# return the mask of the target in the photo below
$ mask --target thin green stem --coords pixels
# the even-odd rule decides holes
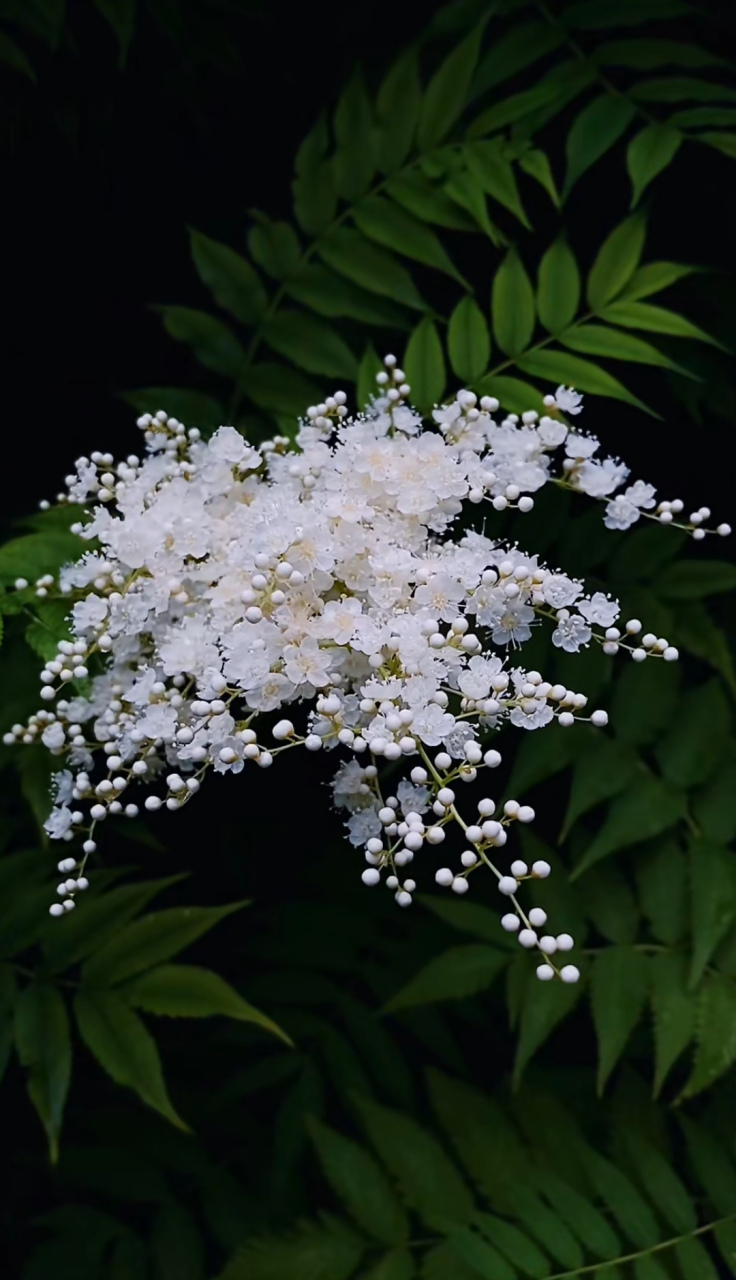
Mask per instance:
[[[580,1268],[555,1273],[549,1276],[547,1280],[571,1280],[575,1277],[593,1273],[598,1273],[610,1268],[617,1267],[625,1263],[634,1262],[639,1259],[675,1246],[681,1243],[714,1230],[723,1225],[736,1219],[736,1212],[676,1237],[672,1237],[653,1246],[613,1259],[586,1265]]]

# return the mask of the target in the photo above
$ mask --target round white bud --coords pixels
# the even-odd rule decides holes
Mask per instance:
[[[453,883],[454,875],[452,871],[448,868],[444,867],[439,869],[435,874],[435,879],[436,883],[444,887],[448,887]]]

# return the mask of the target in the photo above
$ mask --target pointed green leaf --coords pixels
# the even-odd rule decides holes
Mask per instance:
[[[265,215],[253,209],[252,214],[256,223],[250,230],[247,237],[249,250],[254,259],[269,275],[278,280],[282,280],[296,273],[302,264],[301,251],[298,238],[292,226],[286,222],[273,222]]]
[[[512,1191],[515,1186],[533,1181],[532,1165],[518,1133],[496,1100],[464,1081],[450,1078],[434,1068],[427,1070],[427,1084],[432,1106],[449,1140],[466,1170],[483,1195],[495,1208],[504,1213],[512,1213]]]
[[[690,600],[687,612],[678,618],[677,642],[686,650],[710,665],[721,674],[732,693],[736,695],[736,673],[730,644],[725,632],[717,626],[702,604],[697,600]]]
[[[466,144],[462,153],[471,172],[484,192],[511,212],[525,227],[531,228],[521,202],[515,176],[511,164],[504,154],[504,144],[500,138]]]
[[[625,307],[625,303],[662,291],[683,278],[694,273],[696,268],[688,265],[666,262],[652,262],[638,268],[631,277],[620,296],[621,302],[613,304],[616,308]],[[606,318],[612,319],[607,311],[603,313]]]
[[[317,314],[334,320],[355,319],[363,323],[387,328],[402,329],[408,326],[403,312],[386,299],[379,299],[377,295],[368,293],[322,264],[310,263],[300,268],[298,275],[292,277],[284,284],[285,292],[292,298]]]
[[[57,1163],[59,1151],[59,1140],[65,1103],[71,1074],[72,1054],[68,1016],[64,1000],[56,988],[50,985],[32,982],[18,998],[15,1004],[15,1038],[20,1061],[29,1071],[27,1086],[29,1095],[47,1134],[51,1163]]]
[[[469,1264],[478,1275],[486,1280],[514,1280],[516,1273],[498,1252],[478,1234],[468,1227],[454,1229],[448,1233],[448,1242],[456,1255]]]
[[[686,319],[674,312],[654,305],[635,301],[629,301],[626,292],[619,301],[603,308],[598,313],[601,318],[626,328],[634,328],[702,341],[724,349],[722,344]]]
[[[137,4],[135,0],[93,0],[96,6],[111,28],[118,42],[120,54],[119,63],[121,67],[125,64],[128,48],[135,32]]]
[[[567,984],[557,981],[550,984],[534,981],[529,987],[521,1012],[519,1036],[513,1072],[514,1083],[517,1087],[524,1069],[555,1028],[573,1009],[582,995],[583,983]]]
[[[337,201],[332,164],[326,157],[329,141],[327,124],[323,113],[302,142],[295,160],[295,177],[292,187],[294,198],[294,213],[299,224],[309,235],[318,236],[326,229],[334,218]]]
[[[621,742],[633,745],[642,745],[653,741],[670,722],[677,704],[680,675],[676,664],[663,663],[651,664],[653,670],[645,670],[646,664],[636,664],[631,662],[623,671],[615,684],[610,712],[611,724],[617,737]],[[646,702],[647,716],[641,716],[641,708]]]
[[[207,1273],[204,1240],[191,1213],[180,1204],[171,1199],[159,1207],[154,1221],[150,1239],[150,1247],[157,1280],[203,1280]],[[142,1271],[130,1275],[129,1280],[135,1280],[135,1274],[147,1274],[145,1261]]]
[[[335,270],[363,288],[418,310],[426,310],[425,306],[408,272],[391,254],[366,241],[359,233],[343,227],[338,229],[317,245],[320,256]]]
[[[670,789],[655,776],[644,777],[614,801],[601,828],[571,873],[571,881],[576,879],[598,861],[616,851],[650,839],[673,826],[683,815],[685,804],[684,796]]]
[[[437,1141],[408,1116],[385,1107],[367,1098],[356,1098],[356,1106],[366,1134],[383,1162],[397,1181],[403,1197],[408,1205],[415,1210],[429,1227],[442,1229],[448,1223],[463,1224],[469,1220],[473,1206],[471,1195],[454,1166]]]
[[[620,1239],[603,1214],[585,1197],[549,1169],[544,1169],[542,1184],[545,1195],[561,1218],[568,1224],[588,1250],[598,1257],[605,1259],[615,1259],[622,1251]]]
[[[588,322],[558,335],[558,340],[569,349],[583,354],[644,364],[666,368],[686,376],[694,376],[650,344],[628,333],[623,333],[619,330]]]
[[[19,46],[4,33],[0,31],[0,63],[20,72],[36,84],[36,75],[32,66]]]
[[[91,899],[84,902],[84,911],[74,912],[63,923],[48,930],[42,942],[45,960],[44,970],[51,973],[59,972],[84,959],[125,927],[162,890],[184,878],[184,873],[170,877],[121,886],[97,895],[97,875],[89,891]]]
[[[697,1216],[693,1207],[692,1199],[676,1172],[660,1152],[632,1128],[625,1136],[626,1145],[631,1154],[638,1179],[643,1186],[649,1198],[659,1210],[663,1218],[676,1234],[692,1233],[698,1226]]]
[[[304,1222],[288,1235],[262,1237],[248,1240],[240,1246],[217,1280],[284,1280],[288,1277],[301,1280],[350,1280],[364,1255],[365,1243],[341,1222],[323,1215],[318,1223]]]
[[[588,750],[580,753],[576,761],[568,806],[557,844],[563,843],[575,822],[584,814],[602,802],[618,795],[629,786],[637,774],[638,758],[629,746],[613,739],[603,738]]]
[[[463,999],[489,987],[508,960],[508,953],[478,944],[454,947],[435,957],[414,976],[409,982],[390,998],[384,1009],[388,1012],[420,1004],[432,1003],[450,999]]]
[[[719,65],[725,60],[694,44],[678,40],[649,37],[617,40],[602,44],[595,51],[596,62],[600,65],[626,66],[630,68],[647,70],[663,66],[694,66]]]
[[[706,1129],[678,1110],[677,1118],[685,1137],[689,1158],[698,1181],[705,1190],[717,1213],[725,1216],[733,1213],[736,1202],[736,1170],[729,1150]]]
[[[467,131],[467,137],[473,139],[487,136],[499,131],[531,114],[539,108],[560,99],[562,95],[561,87],[558,83],[542,81],[533,88],[512,95],[500,102],[495,103],[483,112],[472,122]]]
[[[682,142],[682,133],[666,124],[652,124],[646,126],[633,138],[627,150],[627,167],[633,188],[631,204],[632,208],[637,204],[644,190],[655,177],[670,164]]]
[[[218,427],[224,424],[225,411],[221,402],[207,394],[183,388],[153,387],[124,392],[120,396],[139,413],[155,413],[162,410],[187,425],[202,428]]]
[[[544,128],[584,91],[595,84],[597,77],[592,61],[571,58],[557,61],[545,75],[538,88],[553,88],[555,92],[553,97],[544,104],[539,105],[535,110],[515,122],[512,128],[512,140],[516,142],[529,141]]]
[[[574,254],[565,240],[560,238],[553,243],[541,259],[538,276],[537,303],[540,321],[548,333],[558,333],[567,328],[576,315],[580,297],[580,276]]]
[[[340,98],[334,115],[334,131],[337,144],[333,163],[337,192],[347,200],[351,201],[363,195],[370,185],[375,169],[372,142],[372,124],[370,107],[361,71],[356,68]]]
[[[730,708],[721,681],[714,679],[688,690],[681,702],[676,722],[657,747],[656,755],[664,779],[673,786],[688,788],[704,782],[713,773],[726,746],[731,726]]]
[[[408,1220],[387,1178],[372,1156],[361,1146],[313,1118],[308,1118],[307,1126],[325,1175],[327,1179],[358,1225],[373,1238],[390,1245],[403,1244],[408,1237]]]
[[[262,324],[261,331],[264,341],[278,353],[308,372],[354,380],[357,373],[357,363],[349,347],[332,326],[306,314],[282,309]]]
[[[736,134],[732,133],[718,132],[708,132],[700,134],[698,140],[706,143],[731,158],[736,158]]]
[[[711,82],[684,77],[663,77],[635,83],[628,91],[632,97],[639,101],[668,102],[693,101],[712,102],[723,102],[736,101],[736,90]]]
[[[587,296],[591,309],[597,312],[621,292],[630,280],[638,266],[644,244],[646,232],[645,220],[639,215],[633,215],[613,230],[601,247],[590,271],[587,284]]]
[[[586,105],[576,118],[569,132],[566,146],[567,168],[563,190],[563,199],[567,196],[578,179],[609,150],[625,131],[635,114],[635,107],[624,97],[613,97],[608,93],[603,93]]]
[[[566,352],[545,349],[531,351],[517,358],[516,363],[520,370],[554,385],[562,383],[573,386],[576,390],[604,396],[631,404],[653,417],[660,417],[625,388],[615,377],[591,362]]]
[[[292,1043],[278,1025],[243,998],[215,972],[196,966],[180,964],[159,966],[141,975],[120,989],[120,993],[132,1006],[157,1015],[172,1017],[205,1017],[219,1015],[255,1024],[277,1035],[287,1043]]]
[[[679,600],[693,600],[721,593],[732,591],[736,586],[736,567],[728,562],[716,560],[681,560],[666,568],[657,580],[657,592],[666,599]]]
[[[535,1243],[516,1226],[502,1218],[478,1210],[474,1216],[474,1223],[490,1243],[503,1254],[519,1271],[535,1280],[546,1280],[550,1270],[550,1262]]]
[[[591,989],[592,1009],[598,1044],[597,1091],[601,1095],[609,1078],[643,1012],[647,997],[650,977],[648,958],[630,946],[620,945],[606,948],[596,957],[592,966]]]
[[[506,412],[522,413],[528,410],[535,410],[541,414],[545,411],[541,392],[531,385],[519,379],[505,375],[487,374],[475,387],[476,394],[495,396]]]
[[[666,838],[636,859],[634,866],[639,898],[645,915],[649,918],[653,936],[662,943],[672,946],[682,939],[687,927],[689,915],[689,891],[687,885],[687,864],[683,853],[674,839]]]
[[[690,884],[693,944],[689,985],[691,990],[696,987],[717,947],[736,920],[736,857],[727,850],[698,841],[693,841],[690,846]]]
[[[588,1147],[584,1157],[586,1172],[599,1195],[607,1205],[624,1233],[638,1248],[647,1249],[660,1240],[660,1232],[653,1213],[633,1183],[619,1168],[597,1152]]]
[[[357,386],[357,403],[360,410],[364,409],[373,397],[378,395],[380,389],[376,381],[376,375],[385,371],[385,366],[371,343],[366,348],[358,369]]]
[[[500,247],[507,243],[505,236],[489,217],[487,199],[474,174],[469,171],[455,171],[444,185],[444,194],[469,214],[474,224],[481,228],[495,246]]]
[[[411,335],[404,355],[403,366],[408,382],[411,387],[411,400],[421,409],[429,409],[440,401],[446,385],[446,375],[442,346],[434,322],[425,316]]]
[[[266,362],[249,367],[243,379],[243,386],[250,400],[259,407],[277,414],[288,415],[296,418],[303,415],[309,405],[319,403],[322,389],[298,371],[287,366]]]
[[[718,975],[713,975],[706,978],[699,994],[696,1027],[697,1047],[693,1071],[682,1092],[681,1098],[689,1098],[709,1087],[729,1069],[736,1060],[736,984],[732,979]]]
[[[512,773],[508,785],[508,792],[513,795],[522,794],[570,766],[576,757],[579,744],[572,735],[555,723],[550,723],[544,734],[525,733],[514,756]]]
[[[195,266],[205,285],[210,288],[217,302],[245,324],[254,324],[264,312],[268,299],[260,279],[247,261],[233,249],[212,239],[190,228],[190,247]]]
[[[679,128],[702,128],[726,126],[733,126],[736,122],[736,107],[696,107],[673,113],[669,118],[672,125]]]
[[[490,356],[491,346],[488,326],[485,317],[472,296],[467,294],[456,306],[450,318],[447,338],[448,352],[453,371],[464,383],[473,384],[486,370]]]
[[[422,894],[416,896],[421,905],[434,912],[436,916],[450,927],[478,938],[497,946],[504,945],[504,940],[501,936],[497,916],[489,908],[443,896],[427,895]]]
[[[654,956],[652,963],[653,986],[652,991],[652,1005],[654,1018],[655,1070],[653,1096],[657,1097],[674,1063],[691,1042],[695,1033],[697,998],[687,990],[687,958],[683,953],[666,951]]]
[[[700,1240],[691,1237],[677,1243],[674,1247],[673,1252],[676,1257],[684,1280],[719,1280],[719,1274],[711,1257]]]
[[[75,1015],[81,1037],[94,1057],[116,1083],[131,1088],[150,1106],[179,1128],[188,1129],[171,1105],[163,1078],[158,1051],[153,1039],[139,1018],[117,994],[111,991],[80,991],[74,1002]]]
[[[205,367],[229,377],[238,378],[242,375],[245,363],[245,354],[240,344],[231,331],[223,322],[203,312],[189,308],[174,306],[154,307],[162,317],[165,329],[171,337],[190,346],[197,360]]]
[[[522,171],[537,181],[547,193],[555,206],[559,208],[561,200],[547,155],[540,149],[533,148],[520,155],[518,163]]]
[[[405,160],[410,150],[414,138],[421,100],[421,88],[416,48],[410,48],[394,63],[385,76],[377,97],[376,112],[378,127],[376,142],[376,153],[379,167],[383,173],[390,173],[399,168]]]
[[[246,900],[219,907],[198,908],[192,907],[181,907],[150,914],[133,922],[109,939],[84,965],[82,974],[85,984],[105,987],[122,981],[155,966],[177,954],[215,926],[221,920],[249,904]]]
[[[441,271],[465,285],[464,279],[450,259],[437,235],[426,225],[382,196],[368,196],[355,206],[352,212],[357,227],[366,237],[402,256],[410,258]]]
[[[430,81],[423,98],[420,111],[417,133],[419,147],[425,151],[437,146],[450,131],[464,108],[478,57],[481,35],[485,23],[481,23],[472,30],[446,58]]]
[[[529,20],[494,39],[491,46],[482,58],[474,75],[469,96],[472,102],[493,87],[507,80],[553,51],[561,44],[563,36],[561,31],[547,22],[536,22]]]
[[[692,808],[693,817],[705,841],[728,846],[736,835],[736,789],[733,785],[733,780],[736,775],[736,743],[732,742],[722,753],[720,766],[707,785],[695,795]]]
[[[385,189],[388,195],[416,217],[429,223],[456,230],[473,230],[475,223],[473,218],[459,208],[457,204],[444,192],[436,188],[419,171],[409,170],[393,176],[386,184]]]
[[[414,1280],[417,1275],[414,1256],[404,1249],[400,1251],[392,1250],[384,1255],[377,1264],[361,1274],[358,1280]]]
[[[494,334],[499,347],[508,356],[517,357],[528,347],[534,331],[535,315],[534,295],[531,283],[516,249],[510,249],[493,278],[491,305]]]

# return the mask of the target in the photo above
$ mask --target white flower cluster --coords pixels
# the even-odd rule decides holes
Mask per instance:
[[[55,779],[55,805],[45,827],[54,838],[83,837],[81,857],[64,859],[55,916],[73,908],[98,825],[111,814],[138,815],[137,785],[149,787],[145,808],[179,810],[196,794],[208,769],[226,773],[270,766],[277,755],[301,743],[308,751],[340,749],[349,754],[335,772],[334,803],[348,810],[349,841],[365,850],[364,884],[386,883],[402,907],[411,903],[415,880],[399,876],[418,853],[428,857],[455,821],[467,843],[457,872],[441,866],[434,879],[460,895],[478,867],[490,867],[510,907],[501,924],[541,955],[538,977],[577,981],[576,966],[556,967],[552,956],[573,946],[569,934],[537,936],[547,917],[540,907],[525,913],[515,896],[520,881],[548,876],[548,863],[496,865],[512,823],[534,819],[530,806],[481,798],[473,822],[460,817],[455,790],[501,762],[499,752],[482,744],[505,723],[529,730],[583,718],[605,726],[605,711],[583,716],[587,698],[509,660],[537,624],[552,622],[552,644],[572,654],[595,640],[609,655],[626,648],[637,661],[649,656],[677,659],[676,649],[632,620],[617,628],[618,603],[513,546],[506,546],[458,521],[465,503],[530,511],[534,493],[549,481],[606,500],[605,524],[622,529],[643,515],[671,524],[682,502],[658,503],[650,486],[637,482],[612,498],[628,475],[620,460],[597,460],[598,441],[567,426],[561,413],[578,414],[581,397],[563,387],[545,401],[549,414],[496,417],[498,401],[465,391],[435,412],[429,430],[406,401],[410,391],[394,357],[388,355],[369,411],[350,418],[341,391],[307,411],[294,443],[281,436],[254,448],[233,427],[223,426],[207,441],[163,412],[139,418],[145,453],[119,463],[101,452],[79,459],[63,499],[90,509],[73,531],[99,548],[36,584],[37,596],[57,592],[69,601],[71,634],[41,673],[42,710],[4,736],[6,742],[42,742],[66,763]],[[384,796],[376,762],[407,758],[411,772]],[[708,513],[700,509],[687,526],[699,538]],[[301,712],[301,729],[279,716],[287,707]]]

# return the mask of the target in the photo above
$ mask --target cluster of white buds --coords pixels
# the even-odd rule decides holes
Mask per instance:
[[[459,870],[435,868],[435,881],[463,894],[478,867],[490,868],[510,906],[501,923],[542,956],[538,977],[575,981],[575,966],[557,968],[552,957],[572,946],[568,933],[536,935],[547,919],[539,906],[525,914],[516,897],[520,883],[548,875],[547,863],[496,865],[513,822],[532,822],[534,810],[512,798],[498,806],[484,796],[471,823],[460,817],[455,786],[471,784],[502,758],[487,740],[508,725],[528,730],[585,720],[602,729],[606,711],[587,711],[587,697],[510,660],[514,652],[549,620],[553,645],[571,654],[596,642],[610,655],[624,648],[634,658],[677,658],[677,650],[632,619],[618,627],[619,604],[601,591],[587,594],[583,583],[457,520],[474,506],[531,511],[534,494],[548,481],[605,500],[605,525],[624,529],[642,515],[674,523],[682,503],[655,503],[653,488],[639,481],[612,497],[629,473],[621,461],[594,458],[599,441],[570,428],[562,417],[580,412],[580,396],[562,387],[545,402],[549,412],[495,417],[499,402],[465,390],[433,412],[430,428],[406,401],[411,391],[395,358],[389,355],[367,412],[350,417],[342,391],[309,408],[293,443],[282,435],[254,448],[233,427],[221,427],[208,442],[162,411],[139,419],[145,450],[117,465],[107,452],[81,458],[63,498],[87,509],[73,531],[99,546],[34,588],[68,601],[70,632],[40,675],[42,709],[4,735],[6,744],[41,742],[64,763],[54,778],[54,806],[45,828],[54,839],[82,838],[82,859],[64,861],[63,901],[50,909],[57,916],[70,909],[95,845],[96,827],[111,815],[137,816],[140,786],[147,788],[144,809],[180,810],[196,794],[206,773],[269,767],[280,754],[301,744],[309,751],[340,749],[347,754],[333,778],[334,803],[348,810],[348,840],[365,851],[364,884],[386,883],[401,907],[410,905],[416,884],[403,869],[444,841],[451,822],[464,832]],[[410,770],[384,799],[377,765],[406,758]],[[708,514],[702,508],[686,527],[700,537]],[[292,707],[301,712],[300,729],[282,714]]]

